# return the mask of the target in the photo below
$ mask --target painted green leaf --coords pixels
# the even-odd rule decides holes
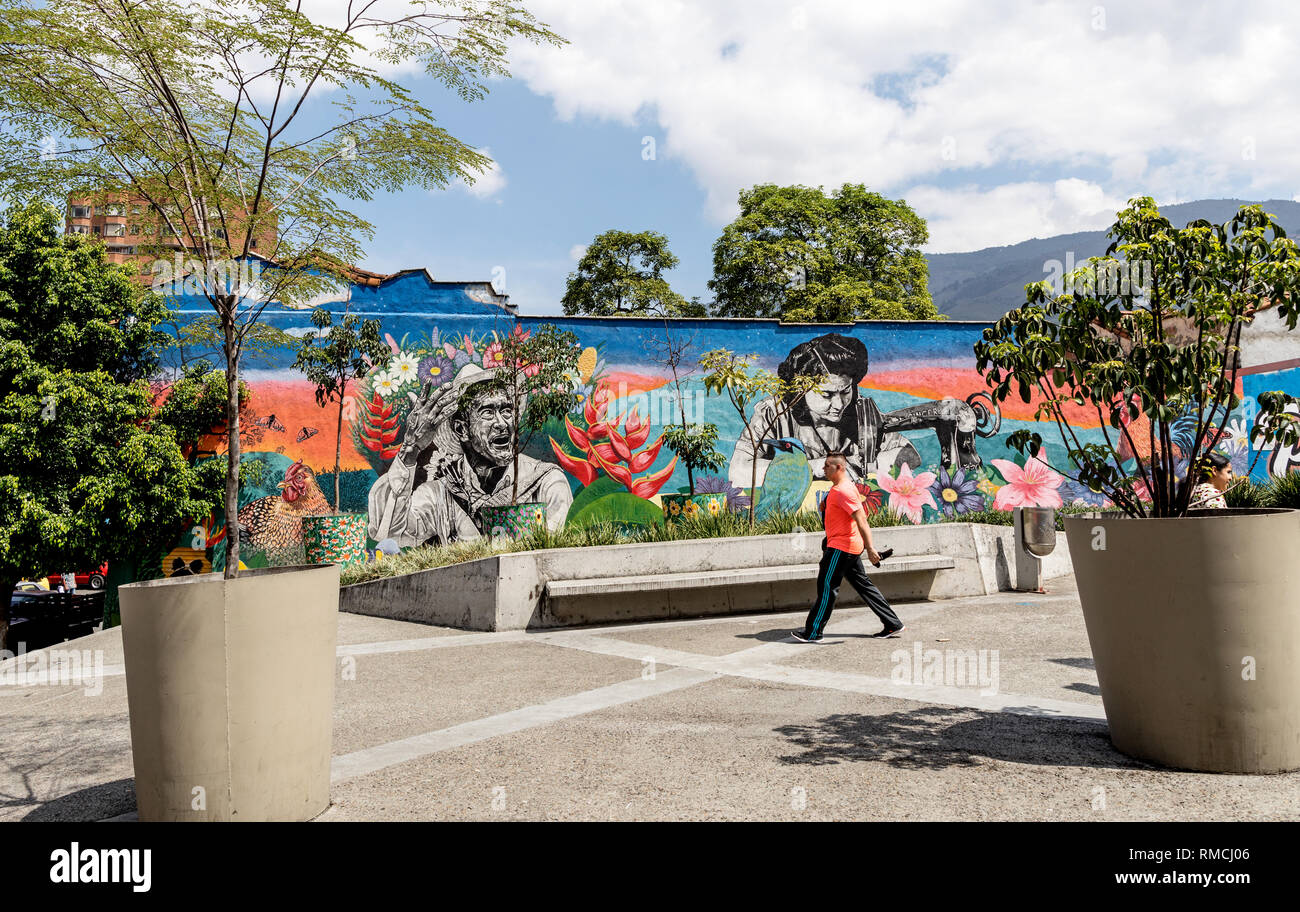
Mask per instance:
[[[602,522],[609,522],[624,525],[651,525],[662,521],[662,511],[652,502],[623,491],[604,495],[589,503],[576,513],[570,511],[569,524],[581,526]]]
[[[627,492],[623,485],[606,475],[602,475],[588,485],[579,490],[574,499],[566,518],[566,522],[571,521],[584,509],[598,499],[617,492]]]

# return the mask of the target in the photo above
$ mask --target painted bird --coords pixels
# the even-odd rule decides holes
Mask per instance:
[[[240,509],[238,514],[241,545],[247,544],[254,548],[274,552],[302,542],[301,520],[304,516],[325,515],[332,511],[318,485],[313,471],[299,460],[285,470],[284,481],[278,484],[281,493],[256,499]]]
[[[812,473],[802,441],[794,437],[763,439],[762,444],[776,449],[776,454],[766,469],[762,486],[758,488],[755,504],[755,519],[760,520],[777,511],[796,511],[800,509],[811,485]]]

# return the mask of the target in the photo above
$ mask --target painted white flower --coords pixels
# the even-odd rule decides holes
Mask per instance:
[[[411,354],[401,354],[393,360],[390,366],[389,375],[397,387],[416,380],[419,363],[418,358]]]
[[[1222,445],[1230,457],[1236,456],[1243,453],[1247,453],[1249,449],[1249,439],[1245,424],[1245,419],[1232,419],[1227,423],[1222,440]]]
[[[397,391],[400,384],[396,383],[391,375],[385,371],[374,376],[372,380],[372,387],[374,391],[379,393],[382,398],[386,399]]]

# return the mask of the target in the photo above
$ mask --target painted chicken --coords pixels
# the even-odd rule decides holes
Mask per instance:
[[[246,544],[254,548],[272,553],[302,543],[301,521],[304,517],[328,514],[333,511],[318,485],[313,471],[299,460],[285,470],[284,481],[278,484],[281,494],[262,497],[250,502],[238,512],[241,545]]]

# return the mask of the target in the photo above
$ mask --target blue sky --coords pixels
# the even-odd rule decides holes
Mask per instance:
[[[555,314],[578,247],[608,228],[663,231],[682,264],[669,277],[680,294],[708,298],[712,243],[736,211],[736,192],[759,182],[835,187],[849,180],[910,203],[930,224],[930,252],[961,251],[1106,226],[1129,197],[1148,194],[1163,202],[1226,197],[1291,199],[1300,187],[1300,121],[1293,72],[1294,48],[1300,44],[1300,5],[1253,0],[1132,0],[1120,5],[1081,0],[918,0],[904,5],[841,0],[709,0],[647,4],[640,0],[525,0],[525,5],[570,42],[558,48],[520,44],[509,51],[514,80],[495,82],[487,99],[467,104],[419,74],[399,74],[456,137],[489,153],[498,165],[471,193],[461,186],[437,193],[413,190],[352,206],[378,228],[364,266],[380,272],[425,265],[441,279],[496,279],[524,313]],[[656,141],[653,161],[641,155],[647,135]],[[310,0],[328,17],[336,0]]]
[[[679,293],[706,297],[711,268],[711,245],[721,229],[704,212],[705,194],[682,162],[657,154],[653,161],[642,157],[642,139],[655,128],[649,115],[633,126],[583,116],[567,122],[559,120],[549,99],[533,94],[519,79],[496,83],[487,99],[467,105],[427,78],[409,81],[438,114],[440,123],[460,140],[488,150],[504,175],[504,186],[485,196],[473,195],[460,185],[441,192],[410,191],[378,197],[371,203],[352,203],[349,207],[377,227],[366,268],[382,272],[425,266],[439,279],[495,280],[526,313],[558,314],[567,275],[577,266],[571,251],[609,228],[664,232],[681,264],[670,277]],[[494,183],[490,177],[475,186]]]

